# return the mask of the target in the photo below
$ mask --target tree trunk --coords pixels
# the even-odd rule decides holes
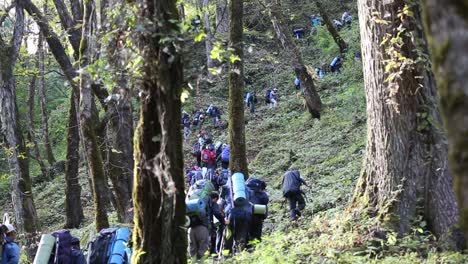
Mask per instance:
[[[428,31],[431,35],[430,40],[431,47],[434,60],[434,69],[439,88],[441,107],[448,135],[449,149],[449,159],[450,169],[454,176],[454,185],[459,204],[461,217],[461,227],[466,238],[468,238],[468,136],[468,110],[466,106],[468,105],[468,76],[466,73],[466,67],[459,67],[462,65],[468,65],[468,53],[466,49],[468,42],[468,19],[466,15],[468,11],[468,4],[455,1],[449,1],[443,2],[431,0],[425,0],[426,24]]]
[[[328,16],[325,10],[319,0],[315,0],[316,5],[323,20],[329,32],[332,36],[335,42],[339,48],[342,55],[342,56],[346,53],[347,49],[347,46],[346,42],[342,39],[337,30],[334,26],[331,20]]]
[[[108,151],[109,163],[109,175],[114,187],[117,205],[117,210],[120,222],[131,222],[132,215],[129,210],[133,207],[131,203],[132,193],[133,171],[133,145],[131,139],[133,136],[133,124],[132,107],[129,94],[127,90],[123,88],[113,92],[118,94],[122,97],[116,101],[109,102],[107,112],[110,117],[107,130],[107,133],[110,143]]]
[[[16,101],[16,87],[15,83],[14,70],[18,57],[24,30],[24,20],[23,7],[17,1],[16,6],[16,17],[13,35],[10,43],[5,43],[0,35],[0,121],[4,138],[5,146],[9,153],[7,157],[12,178],[12,201],[15,214],[16,226],[18,230],[28,232],[34,232],[37,228],[37,216],[32,193],[31,179],[29,173],[29,161],[27,156],[25,156],[25,146],[22,134],[20,130],[18,111]]]
[[[300,51],[296,46],[292,38],[288,32],[289,32],[284,21],[284,17],[281,11],[281,7],[278,2],[273,4],[271,0],[267,0],[267,9],[278,39],[290,57],[290,62],[296,75],[300,80],[302,89],[304,90],[304,97],[309,111],[313,118],[320,119],[321,101],[314,84],[313,79],[308,72],[302,60]]]
[[[48,177],[47,168],[40,154],[39,147],[36,140],[34,130],[34,115],[35,97],[36,81],[37,79],[35,74],[31,79],[29,87],[27,105],[28,105],[27,126],[28,131],[27,136],[28,143],[32,145],[32,150],[34,159],[38,162],[43,177]],[[28,148],[25,149],[29,152]]]
[[[185,21],[186,17],[185,19],[185,7],[184,3],[180,3],[179,6],[178,10],[179,12],[179,16],[181,21]]]
[[[45,86],[44,69],[45,57],[46,55],[44,49],[43,38],[41,33],[38,40],[38,56],[39,82],[38,89],[40,106],[41,114],[42,132],[42,136],[46,153],[47,158],[49,165],[51,165],[56,162],[51,145],[49,137],[48,121],[47,104],[47,99]]]
[[[204,23],[206,37],[205,35],[205,47],[207,62],[207,78],[210,82],[213,77],[210,71],[210,68],[214,68],[214,64],[212,59],[211,58],[211,52],[213,48],[212,39],[213,39],[212,35],[210,22],[209,15],[209,0],[203,0],[202,4],[202,8]]]
[[[216,33],[220,34],[224,34],[228,33],[229,27],[229,13],[227,0],[219,0],[219,1],[216,5]]]
[[[93,120],[93,95],[91,87],[91,75],[81,70],[79,76],[80,82],[80,100],[79,105],[80,125],[86,161],[89,167],[92,181],[92,187],[94,199],[95,218],[96,230],[98,231],[109,226],[107,214],[108,194],[107,184],[101,152],[98,141]],[[91,43],[90,36],[92,32],[91,16],[93,12],[94,3],[90,0],[84,6],[84,16],[82,28],[82,36],[80,46],[80,69],[86,68],[90,64],[91,56],[89,48]]]
[[[83,220],[84,218],[83,209],[81,203],[81,187],[79,181],[79,140],[80,138],[77,111],[79,96],[78,91],[73,90],[70,95],[70,106],[68,118],[67,147],[67,152],[66,156],[67,160],[65,177],[66,181],[66,195],[65,199],[66,221],[65,228],[78,228]]]
[[[231,16],[229,27],[229,48],[233,50],[231,55],[239,57],[236,61],[230,63],[229,80],[229,142],[231,150],[230,161],[230,169],[233,173],[240,172],[244,174],[245,179],[247,179],[249,175],[246,154],[245,133],[244,110],[243,91],[244,87],[243,62],[244,64],[243,47],[243,0],[236,1],[230,1],[230,14],[236,14]]]
[[[353,202],[355,206],[364,206],[372,216],[378,216],[380,221],[389,224],[401,235],[410,231],[411,222],[418,214],[423,216],[436,236],[457,239],[451,234],[458,219],[457,207],[454,194],[451,188],[452,180],[447,167],[447,147],[444,141],[443,132],[439,130],[440,120],[436,102],[437,96],[431,72],[426,69],[427,62],[424,55],[427,49],[424,33],[420,30],[419,10],[417,5],[408,7],[406,1],[400,0],[387,3],[373,0],[358,0],[361,33],[368,122],[367,145],[364,169],[355,191]],[[413,12],[413,17],[403,14],[404,9]],[[384,18],[378,17],[377,13],[385,14]],[[387,23],[379,23],[380,19],[385,19]],[[416,210],[422,208],[421,212]]]
[[[133,239],[133,248],[132,263],[168,263],[181,264],[187,262],[186,249],[187,251],[186,232],[182,227],[185,221],[184,187],[182,142],[181,127],[181,104],[180,99],[183,77],[183,69],[179,51],[176,47],[180,43],[173,43],[177,39],[173,34],[179,32],[178,24],[171,21],[179,19],[175,0],[140,0],[138,4],[141,8],[142,18],[149,22],[145,26],[147,31],[141,33],[141,53],[144,57],[143,76],[141,98],[140,118],[135,137],[135,162],[136,166],[133,192],[134,206],[134,219],[135,225]],[[169,41],[160,41],[169,37]]]

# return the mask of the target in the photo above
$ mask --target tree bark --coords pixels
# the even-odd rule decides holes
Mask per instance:
[[[66,157],[67,159],[65,176],[66,184],[66,193],[65,201],[66,219],[65,228],[78,228],[82,222],[84,218],[83,210],[81,202],[81,186],[79,182],[79,138],[80,140],[79,128],[77,112],[77,108],[79,104],[79,95],[76,90],[72,90],[70,96],[70,106],[68,118],[67,139],[67,150]]]
[[[438,129],[440,125],[440,117],[438,113],[436,87],[430,71],[426,69],[425,55],[427,48],[419,17],[419,7],[402,0],[387,2],[372,0],[358,0],[362,45],[368,122],[366,155],[364,169],[354,194],[353,203],[357,207],[364,206],[372,216],[377,216],[380,221],[394,227],[401,236],[410,230],[411,222],[417,215],[421,215],[428,221],[430,230],[440,238],[450,238],[449,243],[458,242],[454,228],[458,218],[457,207],[454,194],[451,188],[452,179],[447,166],[447,147],[444,141],[443,132]],[[410,11],[415,15],[407,16],[402,10]],[[386,23],[379,23],[379,19],[385,19]],[[386,14],[382,18],[377,14]]]
[[[309,111],[313,118],[320,119],[321,103],[320,97],[316,91],[315,85],[312,77],[308,72],[302,60],[300,51],[296,46],[292,38],[288,32],[279,2],[274,3],[270,0],[268,0],[266,5],[275,32],[278,39],[290,57],[290,62],[296,75],[300,80],[302,89],[304,90],[304,97]]]
[[[91,87],[91,78],[90,74],[84,71],[80,71],[79,78],[80,82],[79,86],[80,96],[79,108],[81,135],[82,135],[85,157],[90,170],[94,200],[95,218],[96,230],[99,231],[104,228],[109,227],[108,217],[107,215],[108,195],[107,182],[101,152],[98,141],[93,120],[93,95]],[[92,15],[94,6],[93,1],[89,0],[84,6],[84,16],[82,28],[82,36],[81,38],[79,58],[80,69],[84,69],[90,64],[91,56],[89,48],[91,43],[90,37],[92,33]]]
[[[458,200],[460,211],[460,218],[461,228],[466,238],[468,238],[468,136],[468,110],[466,107],[468,104],[468,76],[466,73],[466,67],[459,67],[462,65],[468,65],[468,53],[466,49],[468,42],[468,19],[466,15],[468,11],[468,5],[461,2],[453,1],[449,1],[443,2],[431,0],[425,0],[426,28],[430,35],[430,40],[432,55],[434,59],[433,67],[438,83],[442,111],[449,144],[449,159],[450,169],[454,176],[454,187]]]
[[[337,30],[334,26],[331,20],[322,5],[319,0],[315,0],[316,5],[323,20],[329,32],[332,36],[335,42],[339,48],[342,56],[346,53],[347,49],[347,45],[346,42],[342,39]]]
[[[227,0],[219,0],[216,5],[216,33],[220,34],[224,34],[228,33],[229,29],[229,13]]]
[[[246,180],[249,176],[246,154],[245,133],[244,110],[243,91],[244,87],[243,62],[244,58],[243,53],[243,0],[239,0],[237,1],[230,1],[230,13],[232,14],[229,25],[229,48],[232,49],[232,56],[236,56],[238,59],[234,62],[230,61],[229,82],[229,142],[231,150],[230,161],[229,165],[230,169],[233,173],[240,172],[244,174]]]
[[[128,91],[122,87],[120,91],[115,89],[114,93],[118,93],[121,97],[120,100],[109,102],[107,112],[110,117],[107,130],[107,134],[110,144],[108,151],[109,165],[109,175],[114,187],[117,205],[117,210],[120,222],[131,222],[132,215],[130,210],[132,206],[131,201],[132,194],[133,170],[133,144],[129,139],[133,137],[133,121],[131,100]]]
[[[41,116],[42,138],[43,138],[47,159],[50,166],[56,162],[51,145],[49,135],[48,122],[47,103],[47,99],[45,87],[45,81],[44,74],[45,72],[44,67],[46,54],[44,48],[43,37],[41,33],[38,40],[38,61],[39,79],[38,88]]]
[[[211,58],[211,52],[213,48],[212,39],[213,39],[210,22],[208,9],[209,7],[209,0],[203,0],[202,4],[202,8],[204,23],[206,37],[205,35],[205,47],[207,63],[207,78],[209,82],[213,77],[210,71],[210,68],[214,68],[214,63],[212,59]]]
[[[167,263],[182,264],[187,262],[186,249],[187,249],[186,232],[182,227],[185,221],[184,187],[182,142],[181,127],[181,105],[180,98],[183,79],[182,61],[178,49],[179,43],[175,43],[177,38],[174,34],[179,32],[179,26],[172,20],[178,20],[178,14],[175,0],[140,0],[138,4],[141,8],[142,20],[150,22],[145,25],[146,31],[141,33],[141,53],[144,57],[140,118],[135,137],[135,174],[133,194],[134,206],[134,219],[135,225],[133,239],[133,248],[132,263]],[[162,38],[171,40],[162,42]]]
[[[19,231],[34,232],[37,228],[37,216],[33,198],[31,182],[29,171],[29,158],[25,156],[26,150],[21,130],[20,132],[18,111],[16,101],[16,86],[14,74],[14,70],[18,57],[24,31],[24,16],[22,4],[18,2],[16,4],[16,17],[14,27],[13,35],[10,43],[5,43],[0,35],[0,122],[2,129],[5,145],[9,153],[7,157],[12,178],[12,202],[15,213],[16,227]]]
[[[28,131],[27,134],[27,139],[30,145],[32,145],[32,150],[34,159],[38,162],[41,172],[44,177],[48,177],[47,168],[40,154],[39,147],[36,140],[35,136],[34,127],[34,116],[35,96],[36,82],[37,78],[35,74],[31,79],[29,87],[27,105],[28,105],[27,126]],[[28,148],[25,149],[29,152]]]

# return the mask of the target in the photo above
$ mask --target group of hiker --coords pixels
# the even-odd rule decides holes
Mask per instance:
[[[333,19],[332,22],[334,26],[337,30],[340,30],[345,26],[351,27],[352,19],[352,17],[350,13],[346,11],[342,15],[341,20],[339,19]],[[310,35],[312,35],[316,33],[317,27],[323,24],[323,21],[321,17],[317,15],[313,14],[310,17],[310,24],[311,28],[310,31]],[[301,39],[305,37],[305,31],[303,27],[297,27],[297,26],[293,28],[293,34],[294,38],[299,39]]]
[[[194,110],[192,114],[193,118],[185,111],[182,112],[181,123],[183,131],[184,140],[188,140],[192,132],[192,127],[200,129],[202,128],[206,117],[212,118],[213,122],[213,126],[216,128],[221,127],[221,119],[222,111],[218,107],[211,103],[206,110],[201,109],[199,110]]]

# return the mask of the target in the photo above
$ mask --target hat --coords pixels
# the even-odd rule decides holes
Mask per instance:
[[[11,224],[4,224],[4,225],[7,229],[5,233],[7,234],[11,232],[15,231],[15,229],[13,225]]]

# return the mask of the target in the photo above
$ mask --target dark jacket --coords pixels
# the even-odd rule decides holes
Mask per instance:
[[[287,171],[283,177],[282,188],[283,196],[287,197],[290,193],[291,194],[299,193],[301,184],[306,184],[304,180],[301,177],[299,171],[295,170],[293,171]]]

